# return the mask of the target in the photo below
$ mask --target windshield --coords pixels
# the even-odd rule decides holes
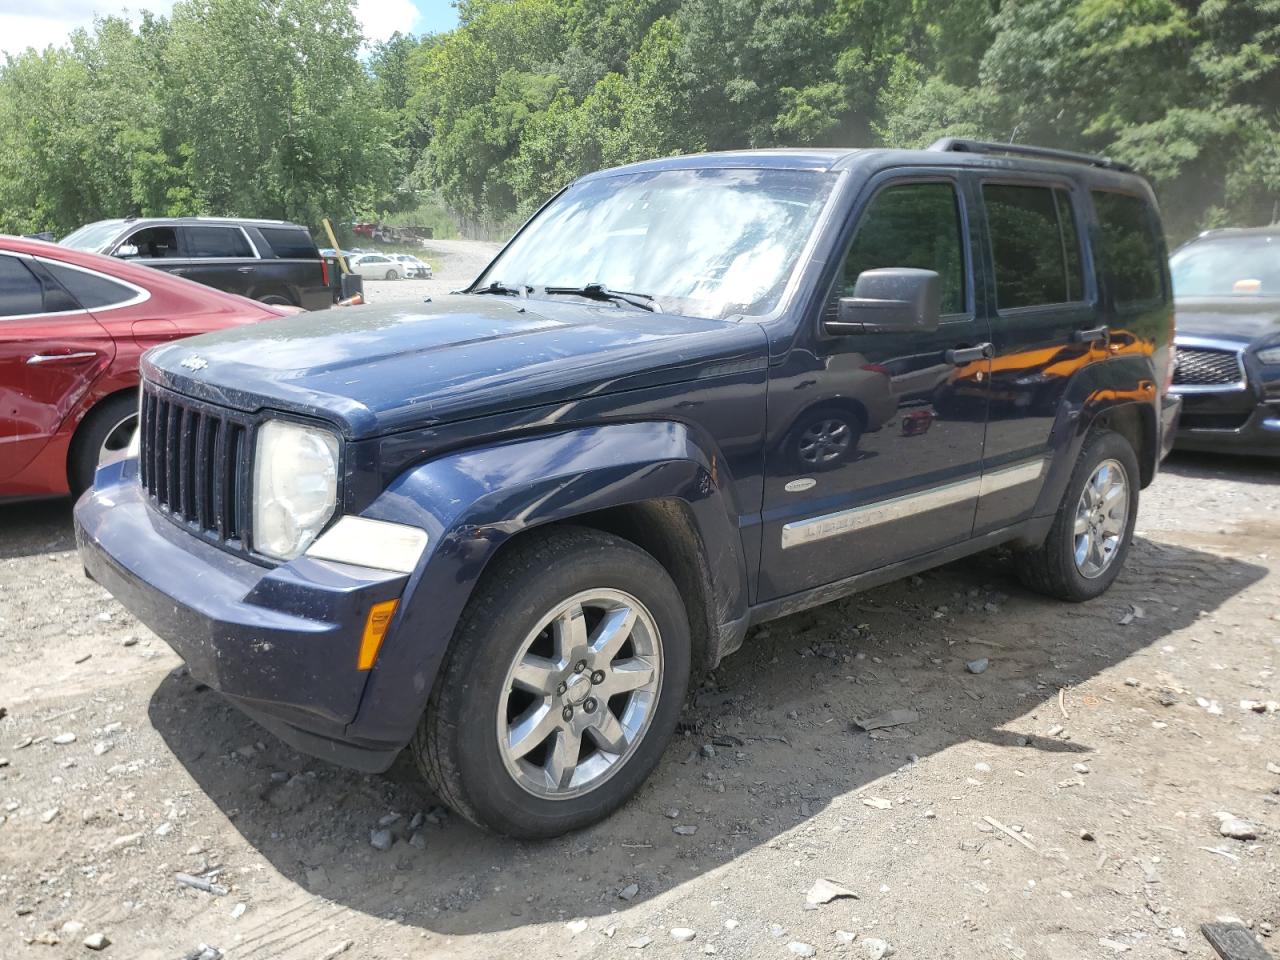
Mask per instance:
[[[1280,297],[1280,236],[1249,236],[1217,239],[1195,243],[1184,248],[1171,258],[1171,268],[1176,297]]]
[[[119,233],[121,226],[121,221],[101,221],[81,227],[59,241],[60,245],[71,248],[91,252],[98,252]]]
[[[581,287],[598,283],[609,290],[656,297],[662,311],[707,318],[768,314],[777,304],[833,184],[835,175],[810,171],[770,169],[686,169],[603,177],[575,184],[543,211],[509,246],[477,283],[476,289],[495,283],[512,288],[533,287],[535,297],[543,287]]]

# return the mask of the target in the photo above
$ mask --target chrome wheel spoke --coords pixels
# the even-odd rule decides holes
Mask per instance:
[[[587,728],[587,733],[597,744],[600,748],[610,753],[621,754],[627,749],[627,740],[625,732],[621,724],[611,711],[606,708],[601,710],[599,718],[593,725]]]
[[[1087,512],[1078,512],[1076,518],[1074,528],[1074,534],[1077,536],[1087,534],[1089,530],[1089,516]]]
[[[636,613],[633,608],[626,606],[608,612],[597,626],[591,638],[590,649],[597,667],[606,667],[614,658],[623,644],[630,636],[636,622]]]
[[[534,704],[512,723],[508,732],[506,752],[513,759],[520,759],[545,741],[558,726],[560,719],[548,702],[543,701]]]
[[[526,654],[513,668],[512,683],[515,687],[532,693],[548,695],[555,690],[561,668],[560,664],[549,659],[532,654]]]
[[[562,613],[553,623],[553,634],[556,656],[562,663],[581,656],[588,644],[585,615],[581,604],[577,604]]]
[[[643,688],[653,681],[655,674],[654,666],[643,658],[629,658],[613,662],[607,670],[605,679],[600,686],[601,696],[605,698]]]
[[[577,767],[581,751],[581,735],[569,727],[561,727],[557,732],[544,769],[548,786],[553,789],[563,790],[569,787]]]

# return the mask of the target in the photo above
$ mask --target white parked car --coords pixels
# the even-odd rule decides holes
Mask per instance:
[[[432,279],[432,266],[413,255],[403,254],[392,255],[392,259],[404,265],[406,276],[411,278]]]
[[[404,278],[407,274],[407,266],[388,256],[374,253],[357,255],[349,260],[351,270],[365,279],[375,279],[398,280]]]

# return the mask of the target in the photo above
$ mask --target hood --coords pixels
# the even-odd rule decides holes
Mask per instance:
[[[1221,298],[1179,298],[1175,304],[1177,334],[1222,339],[1244,346],[1272,335],[1280,335],[1280,298],[1225,297]]]
[[[767,351],[765,333],[755,324],[653,314],[604,304],[468,295],[446,297],[422,305],[366,306],[325,310],[221,331],[152,349],[142,360],[146,378],[188,396],[246,411],[268,408],[329,419],[351,440],[593,395],[698,379],[741,369],[742,362],[765,364]]]

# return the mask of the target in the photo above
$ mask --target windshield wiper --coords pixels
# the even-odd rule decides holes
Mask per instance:
[[[652,312],[662,312],[661,306],[657,298],[647,294],[611,290],[601,283],[589,283],[581,287],[544,287],[544,292],[549,295],[575,295],[590,299],[625,303]]]
[[[473,289],[467,292],[475,294],[512,295],[524,297],[534,289],[528,285],[512,286],[508,285],[501,281],[495,280],[482,287]]]

